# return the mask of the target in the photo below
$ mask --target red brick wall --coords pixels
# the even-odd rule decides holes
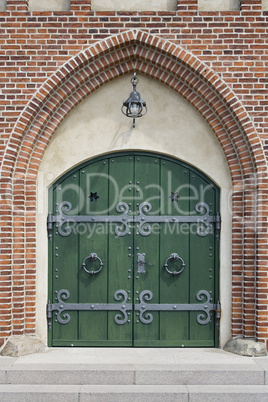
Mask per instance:
[[[268,341],[267,286],[268,282],[267,185],[268,124],[267,111],[268,107],[267,92],[268,13],[261,12],[261,1],[241,1],[241,12],[218,12],[198,13],[195,0],[178,1],[178,12],[90,12],[90,1],[72,1],[70,12],[27,12],[27,1],[7,1],[7,12],[0,13],[0,92],[1,124],[0,157],[1,166],[0,201],[1,221],[0,225],[1,255],[0,337],[1,342],[12,334],[35,334],[35,285],[36,275],[35,232],[36,196],[35,181],[42,156],[56,128],[75,105],[102,85],[121,74],[135,70],[152,77],[167,85],[194,105],[209,123],[219,140],[227,159],[234,187],[233,196],[233,302],[232,325],[233,335],[242,335]]]

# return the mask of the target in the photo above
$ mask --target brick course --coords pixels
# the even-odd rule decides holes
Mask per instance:
[[[267,92],[268,12],[261,11],[261,1],[241,1],[241,12],[197,12],[197,0],[178,1],[178,12],[92,12],[89,1],[72,0],[69,12],[27,12],[28,0],[13,1],[7,0],[7,12],[0,12],[0,82],[1,134],[0,145],[1,179],[0,187],[1,231],[1,256],[0,337],[2,342],[12,334],[35,334],[35,231],[36,197],[35,182],[42,156],[57,126],[80,101],[106,83],[120,75],[133,71],[153,77],[171,88],[194,105],[211,126],[220,142],[228,162],[233,183],[233,294],[232,330],[234,336],[256,337],[260,341],[268,341],[268,313],[267,309],[268,277],[267,167],[268,143]]]

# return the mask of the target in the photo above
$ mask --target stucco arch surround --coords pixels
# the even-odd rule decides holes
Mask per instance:
[[[35,318],[32,300],[28,296],[33,288],[32,274],[36,261],[35,247],[36,231],[36,203],[35,192],[30,190],[35,186],[41,160],[57,128],[76,105],[105,84],[122,75],[135,71],[150,77],[167,86],[183,97],[196,108],[213,130],[220,143],[228,164],[234,187],[240,186],[233,199],[233,214],[245,216],[252,213],[252,191],[258,191],[258,197],[262,197],[261,188],[256,187],[256,181],[246,193],[241,187],[241,183],[248,180],[253,176],[261,179],[267,170],[261,144],[246,110],[228,86],[212,71],[194,56],[175,44],[142,31],[128,31],[101,41],[82,52],[65,64],[51,77],[43,85],[21,115],[14,129],[3,161],[2,170],[3,180],[10,184],[15,202],[11,218],[11,223],[16,220],[13,233],[21,233],[22,226],[26,237],[22,246],[21,238],[14,236],[13,250],[18,250],[18,245],[23,254],[23,259],[18,260],[14,251],[13,270],[20,271],[25,281],[18,290],[25,299],[25,318],[18,322],[13,330],[17,334],[21,332],[31,333],[35,332]],[[256,218],[248,223],[246,228],[242,219],[236,222],[233,238],[233,287],[235,294],[233,305],[233,334],[262,337],[256,330],[256,321],[247,323],[247,314],[256,313],[254,301],[242,300],[247,293],[252,295],[255,283],[249,281],[243,286],[243,278],[246,273],[255,275],[256,261],[258,257],[256,233]],[[247,236],[249,230],[254,236]],[[17,308],[13,307],[13,315]],[[251,255],[254,247],[254,257]],[[247,261],[246,268],[243,261]]]

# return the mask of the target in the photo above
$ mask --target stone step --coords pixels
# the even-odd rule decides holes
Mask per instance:
[[[231,385],[227,386],[223,385],[159,385],[41,385],[5,384],[0,386],[0,400],[7,402],[62,402],[84,402],[88,401],[93,402],[138,402],[142,401],[151,402],[182,402],[225,402],[229,401],[234,402],[267,402],[268,392],[268,385]]]
[[[60,385],[154,385],[261,385],[268,384],[268,380],[265,369],[255,364],[202,364],[162,364],[151,365],[141,364],[112,364],[108,365],[88,364],[9,364],[4,364],[0,370],[0,384],[19,384]]]

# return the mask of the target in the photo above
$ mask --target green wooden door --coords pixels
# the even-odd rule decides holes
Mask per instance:
[[[219,309],[218,301],[219,217],[219,190],[209,179],[192,167],[171,158],[145,153],[134,152],[99,158],[77,168],[58,181],[50,190],[50,200],[48,222],[49,246],[49,297],[48,310],[49,342],[50,346],[126,346],[149,347],[218,346],[218,331],[213,312]]]

